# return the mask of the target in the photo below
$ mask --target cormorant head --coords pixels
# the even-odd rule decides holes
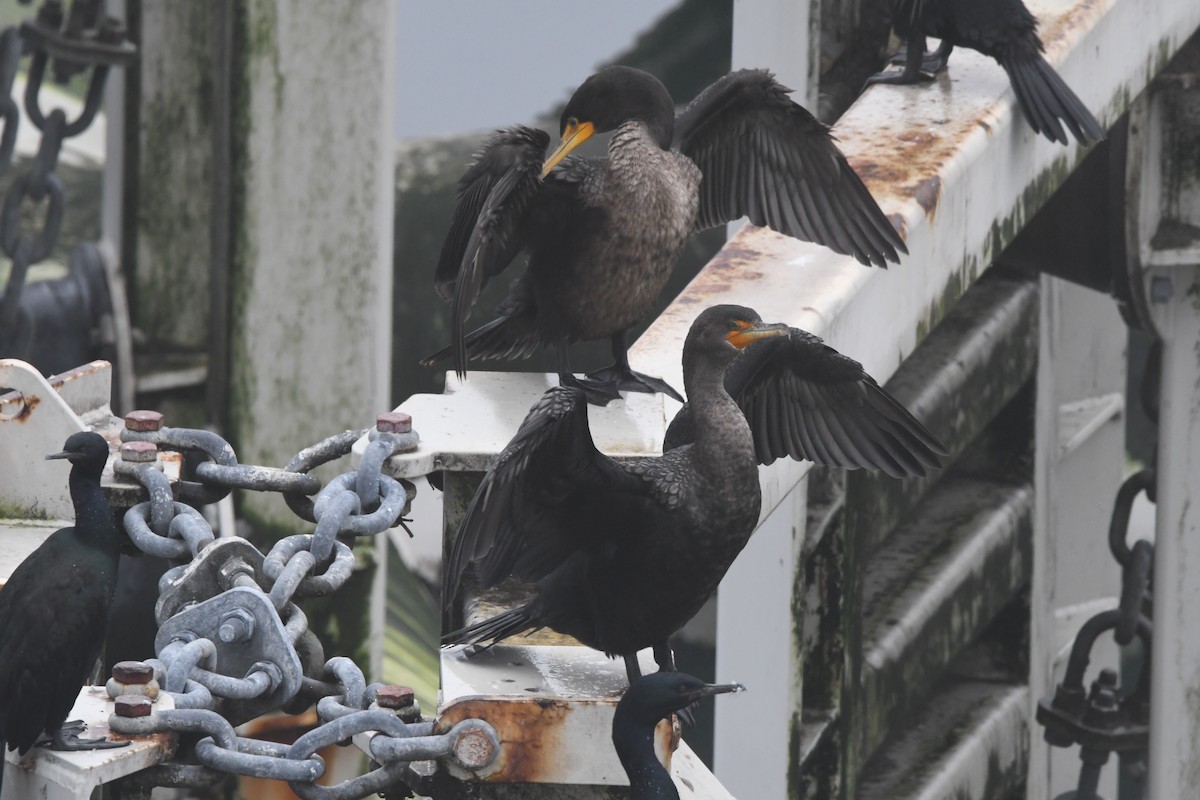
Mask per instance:
[[[790,327],[783,323],[764,323],[755,310],[742,306],[723,304],[708,308],[698,316],[691,326],[685,345],[685,358],[688,351],[708,353],[726,363],[732,360],[736,353],[754,342],[764,338],[789,335]]]
[[[670,147],[674,131],[675,114],[673,101],[663,84],[651,74],[638,69],[621,66],[609,66],[589,77],[574,93],[563,112],[560,121],[560,144],[543,165],[543,177],[566,156],[594,134],[611,131],[630,120],[641,121],[659,146],[665,150]]]
[[[705,697],[722,693],[745,691],[743,686],[737,683],[727,684],[707,684],[692,676],[678,671],[659,671],[640,678],[631,685],[617,706],[614,727],[618,720],[653,727],[657,722]]]
[[[47,460],[62,459],[69,460],[75,468],[80,468],[86,473],[99,476],[103,469],[110,452],[108,443],[103,437],[93,431],[85,431],[72,434],[66,441],[62,451],[45,456]]]

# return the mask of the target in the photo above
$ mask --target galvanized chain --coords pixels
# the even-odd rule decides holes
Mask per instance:
[[[1156,472],[1152,467],[1143,469],[1126,479],[1117,492],[1108,533],[1109,550],[1122,569],[1122,583],[1118,608],[1095,615],[1081,628],[1072,647],[1065,675],[1052,697],[1040,700],[1036,719],[1045,727],[1044,738],[1050,745],[1064,748],[1079,744],[1082,763],[1076,790],[1061,796],[1057,800],[1101,800],[1097,792],[1102,769],[1113,752],[1119,753],[1127,770],[1139,785],[1145,774],[1148,756],[1150,699],[1150,659],[1153,630],[1153,543],[1144,539],[1128,544],[1128,529],[1134,501],[1143,491],[1151,502],[1155,501]],[[1117,671],[1104,668],[1086,693],[1083,682],[1093,646],[1100,635],[1111,630],[1116,644],[1125,646],[1140,638],[1143,656],[1137,685],[1122,698]],[[1145,372],[1140,394],[1148,417],[1157,422],[1158,351],[1162,343],[1155,343]],[[1142,795],[1142,786],[1133,796]]]
[[[111,66],[132,63],[137,49],[127,40],[120,22],[110,17],[101,18],[102,0],[75,0],[65,16],[61,0],[45,0],[34,19],[0,33],[0,114],[4,125],[0,140],[0,175],[10,167],[20,114],[11,94],[22,51],[31,53],[25,92],[25,112],[43,135],[36,155],[28,170],[12,183],[0,212],[0,246],[12,264],[0,304],[0,347],[8,349],[15,334],[19,301],[30,267],[48,257],[57,243],[65,212],[63,187],[55,172],[64,141],[85,131],[94,120],[102,104],[105,81]],[[76,119],[68,121],[65,110],[56,107],[47,114],[41,107],[46,68],[53,58],[55,79],[63,82],[78,72],[90,70],[91,76],[83,110]],[[22,208],[36,209],[44,203],[45,209],[40,227],[35,230],[21,230]]]
[[[417,437],[404,415],[381,415],[357,470],[339,475],[324,486],[307,470],[346,453],[364,431],[346,431],[301,452],[284,470],[240,464],[230,444],[213,432],[166,427],[157,412],[134,412],[127,416],[117,475],[136,480],[146,488],[150,499],[131,508],[124,517],[126,531],[142,551],[180,562],[160,579],[154,660],[119,664],[107,689],[117,702],[111,728],[129,735],[172,731],[194,742],[188,756],[196,762],[166,764],[135,777],[137,785],[201,785],[213,782],[215,774],[230,773],[287,781],[301,798],[360,798],[417,778],[411,763],[450,757],[469,768],[485,767],[499,749],[495,734],[486,723],[469,719],[440,734],[422,716],[410,693],[397,695],[393,687],[367,686],[361,669],[350,658],[327,659],[296,600],[335,592],[350,577],[355,559],[348,540],[377,534],[398,523],[412,491],[381,471],[389,455],[416,447]],[[317,525],[314,533],[290,536],[277,541],[266,555],[238,535],[216,538],[203,516],[188,503],[214,502],[234,488],[279,492]],[[316,699],[319,725],[290,746],[236,736],[234,726],[274,709],[300,710]],[[367,747],[377,766],[365,774],[331,788],[314,784],[326,771],[318,749],[360,734],[372,735]],[[179,482],[176,501],[157,457],[159,447],[200,454],[204,460]],[[174,709],[155,709],[151,699],[162,690],[174,700]]]

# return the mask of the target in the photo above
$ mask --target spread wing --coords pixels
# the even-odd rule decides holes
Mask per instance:
[[[726,372],[725,388],[738,403],[750,425],[759,462],[767,465],[784,456],[837,467],[878,469],[893,477],[927,474],[928,469],[939,467],[946,450],[939,440],[868,375],[858,362],[825,345],[819,337],[794,328],[788,337],[765,339],[748,346]],[[690,410],[686,405],[671,423],[663,448],[667,450],[693,440]]]
[[[629,497],[638,498],[641,481],[596,449],[588,425],[586,400],[578,388],[556,387],[548,390],[528,414],[518,431],[486,475],[468,507],[445,570],[444,607],[448,610],[468,574],[478,588],[492,587],[510,575],[529,582],[540,580],[573,554],[606,546],[588,537],[606,508],[629,508]],[[614,541],[622,533],[613,531]]]
[[[908,253],[901,238],[836,146],[828,128],[786,95],[790,90],[780,84],[765,70],[738,70],[714,82],[692,101],[676,121],[676,140],[679,150],[696,164],[702,172],[698,228],[709,228],[747,215],[752,223],[853,256],[862,263],[885,267],[887,261],[899,262],[898,252]]]
[[[435,277],[435,285],[440,295],[452,303],[452,350],[456,368],[462,375],[466,365],[465,325],[474,304],[487,281],[504,270],[524,246],[527,219],[542,190],[541,168],[550,137],[545,132],[522,125],[497,132],[488,140],[460,181],[458,199],[449,231],[443,245]]]

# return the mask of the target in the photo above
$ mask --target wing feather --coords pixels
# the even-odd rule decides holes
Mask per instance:
[[[467,360],[466,323],[474,304],[487,281],[505,269],[525,245],[527,218],[542,192],[541,165],[550,139],[545,132],[523,126],[516,126],[497,132],[488,140],[460,181],[459,198],[439,259],[435,282],[439,295],[451,301],[451,350],[456,370],[464,374]]]
[[[636,492],[638,480],[596,449],[588,427],[587,404],[583,393],[571,387],[553,387],[534,405],[515,435],[488,471],[467,509],[447,563],[445,574],[444,611],[449,611],[459,589],[469,577],[477,588],[490,588],[511,575],[525,581],[538,581],[576,552],[603,545],[586,539],[587,526],[580,523],[581,511],[571,499],[586,493],[589,507],[606,508],[609,498]]]
[[[725,388],[739,404],[750,426],[759,463],[768,464],[781,457],[812,460],[817,463],[846,468],[871,468],[892,476],[923,475],[940,464],[947,451],[938,438],[864,372],[860,364],[829,347],[817,337],[794,328],[789,336],[762,340],[747,347],[726,373]],[[685,404],[668,429],[664,447],[671,450],[694,439],[689,407]]]
[[[739,70],[717,80],[692,101],[676,120],[676,140],[679,150],[697,164],[704,176],[701,184],[698,227],[703,229],[747,216],[753,223],[854,256],[862,263],[883,266],[889,261],[898,262],[898,253],[907,252],[904,243],[837,147],[827,127],[786,96],[789,91],[764,70]]]

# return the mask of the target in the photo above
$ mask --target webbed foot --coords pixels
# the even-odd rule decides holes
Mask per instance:
[[[102,749],[110,749],[128,746],[130,741],[110,741],[103,737],[88,739],[81,738],[79,734],[86,728],[82,720],[73,720],[63,724],[58,731],[54,732],[50,740],[46,744],[51,750],[62,751],[82,751]]]
[[[622,399],[618,385],[612,381],[596,380],[589,376],[578,378],[571,374],[559,374],[560,385],[576,388],[584,393],[586,401],[590,404],[600,406],[606,406],[610,401]]]
[[[650,393],[661,393],[671,397],[681,403],[685,402],[683,396],[666,382],[659,378],[643,374],[617,364],[586,375],[587,379],[615,385],[619,391]]]

